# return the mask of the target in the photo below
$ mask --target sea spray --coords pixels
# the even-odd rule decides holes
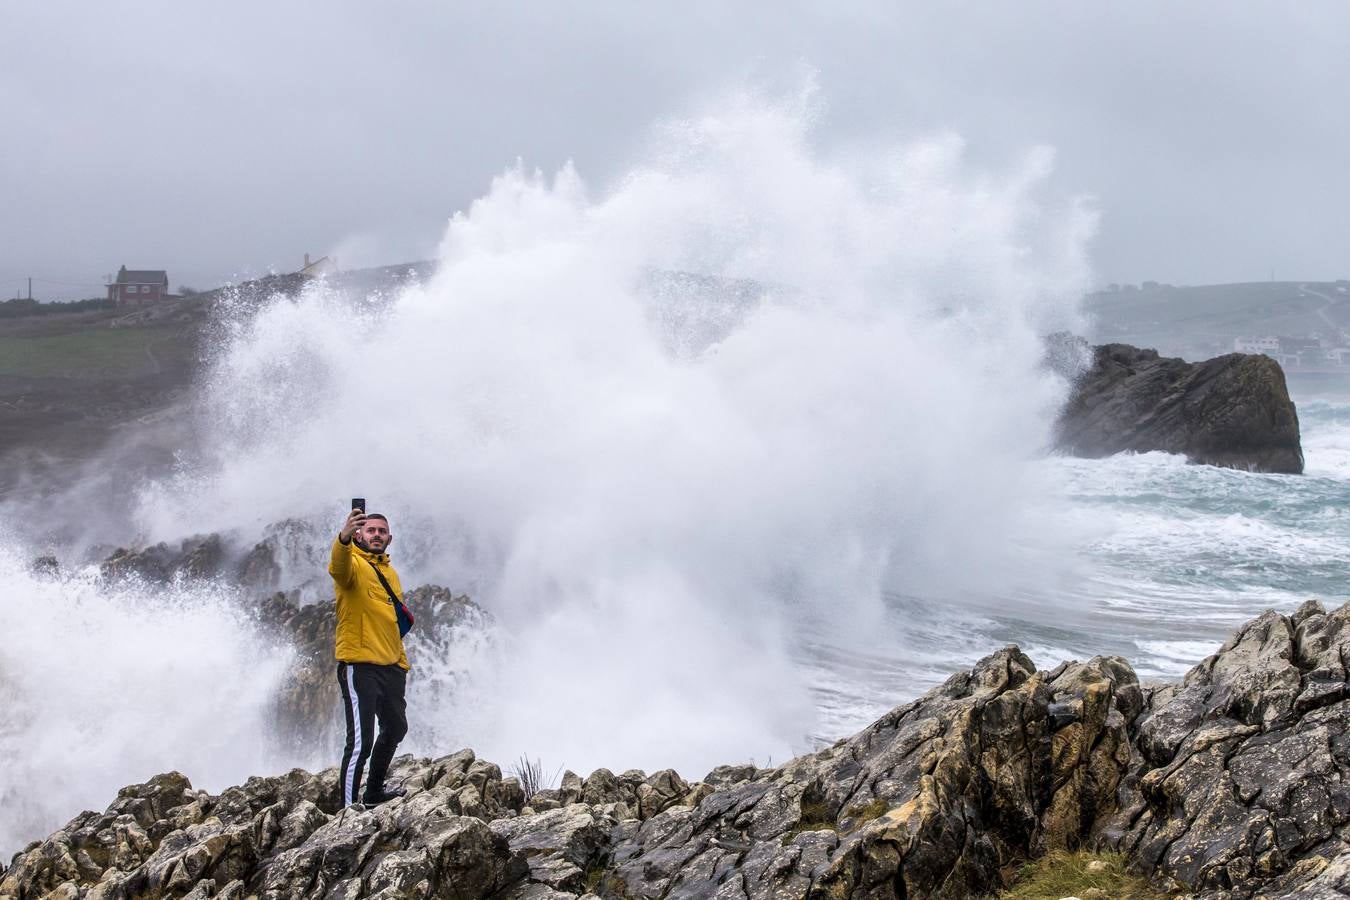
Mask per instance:
[[[500,763],[525,753],[573,770],[676,767],[693,778],[720,762],[785,760],[810,739],[842,734],[838,709],[820,718],[822,659],[916,658],[934,672],[967,622],[1072,561],[1072,540],[1044,512],[1056,504],[1054,484],[1037,464],[1065,383],[1042,366],[1041,334],[1074,325],[1091,216],[1075,203],[1058,206],[1042,197],[1049,156],[1039,150],[1008,174],[975,172],[954,137],[900,145],[827,147],[813,137],[808,114],[741,96],[723,107],[658,129],[651,158],[605,189],[590,185],[571,165],[550,176],[515,165],[448,225],[436,274],[378,302],[353,302],[320,283],[240,316],[222,331],[195,401],[197,440],[182,448],[178,476],[145,487],[128,530],[151,541],[207,532],[260,536],[267,524],[297,517],[314,530],[319,559],[354,493],[391,518],[394,560],[408,586],[433,582],[468,592],[495,617],[495,634],[479,646],[413,657],[407,751],[438,755],[465,745]],[[142,724],[165,732],[163,761],[117,745],[104,755],[109,785],[144,777],[146,768],[178,768],[210,782],[225,770],[187,752],[193,727],[171,716]],[[212,647],[231,671],[273,665],[207,594],[196,608],[223,636]],[[265,733],[266,677],[229,697],[244,732]],[[104,698],[107,716],[132,721],[148,705],[134,690]],[[301,746],[277,761],[240,757],[240,768],[332,763]],[[124,681],[155,672],[150,643],[117,661]],[[70,811],[107,800],[104,781],[72,785]],[[62,698],[24,683],[26,709],[59,704]],[[895,622],[894,596],[934,615]],[[887,700],[870,692],[848,714],[865,716]],[[46,588],[25,582],[13,602],[25,607]],[[40,623],[45,641],[64,646],[60,629]],[[35,757],[30,782],[51,772]],[[152,594],[118,586],[116,598]]]
[[[858,633],[879,617],[887,586],[993,580],[1017,555],[1005,538],[1023,531],[1022,498],[1041,491],[1026,463],[1040,451],[1063,384],[1039,366],[1041,329],[1070,318],[1086,223],[1074,208],[1050,217],[1033,200],[1044,157],[1004,179],[968,173],[955,140],[832,156],[813,145],[804,117],[781,108],[739,104],[665,128],[660,153],[605,192],[596,192],[569,166],[550,177],[514,166],[446,230],[437,275],[381,306],[351,306],[319,287],[258,312],[218,356],[204,398],[209,438],[191,476],[147,497],[143,523],[157,536],[229,528],[332,507],[333,498],[360,492],[394,519],[394,554],[409,576],[469,588],[511,636],[462,740],[489,754],[545,753],[566,765],[710,765],[733,758],[790,754],[813,728],[810,699],[790,656],[798,637]],[[757,283],[761,292],[721,336],[678,355],[647,290],[653,271]],[[724,305],[716,290],[686,293],[687,304]],[[635,715],[651,715],[666,727],[614,728]]]
[[[353,306],[318,284],[243,321],[215,360],[202,401],[205,441],[183,477],[146,495],[141,524],[156,536],[245,527],[292,514],[338,516],[335,499],[358,492],[392,517],[395,559],[409,584],[430,580],[468,590],[499,619],[508,637],[495,664],[478,673],[481,693],[445,729],[494,759],[532,752],[573,768],[677,765],[692,772],[730,759],[790,755],[815,728],[812,700],[792,654],[804,640],[852,641],[882,619],[887,589],[978,594],[1022,566],[1030,496],[1046,491],[1028,463],[1042,451],[1064,383],[1041,367],[1041,332],[1072,323],[1090,217],[1076,206],[1048,211],[1036,199],[1049,160],[1039,151],[1006,177],[970,171],[957,139],[833,152],[816,145],[801,111],[737,98],[724,108],[662,127],[653,157],[606,190],[595,190],[569,165],[550,177],[517,164],[447,227],[436,275],[384,303]],[[678,303],[736,312],[695,340],[670,330],[717,315],[668,317],[670,294],[651,290],[663,275],[697,274],[705,289],[677,292]]]
[[[22,549],[9,544],[0,553],[0,578],[3,582],[4,641],[0,641],[0,796],[0,856],[46,833],[85,808],[103,808],[122,786],[174,769],[187,773],[197,787],[218,790],[258,773],[322,760],[318,747],[277,746],[270,737],[271,701],[291,658],[291,649],[253,626],[250,612],[233,590],[210,584],[153,585],[129,578],[109,584],[94,567],[74,571],[38,573],[26,567]]]

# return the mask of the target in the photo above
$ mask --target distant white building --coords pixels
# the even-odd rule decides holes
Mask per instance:
[[[315,277],[320,277],[339,272],[337,257],[323,256],[316,260],[311,261],[309,253],[304,253],[304,264],[299,274]]]
[[[1280,338],[1273,336],[1263,337],[1247,338],[1239,337],[1234,339],[1234,352],[1243,353],[1275,355],[1281,350]]]

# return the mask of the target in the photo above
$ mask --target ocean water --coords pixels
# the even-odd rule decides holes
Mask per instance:
[[[1042,584],[986,595],[977,613],[967,604],[944,605],[938,598],[890,593],[884,649],[807,644],[798,659],[812,674],[813,693],[822,711],[822,740],[851,732],[893,705],[896,698],[920,693],[1004,644],[1019,644],[1044,669],[1064,660],[1116,654],[1128,660],[1143,680],[1174,680],[1216,650],[1238,625],[1268,609],[1290,612],[1309,599],[1334,609],[1350,598],[1350,378],[1292,378],[1288,379],[1299,413],[1306,469],[1303,476],[1269,475],[1187,464],[1184,458],[1161,453],[1123,454],[1099,461],[1050,456],[1037,463],[1056,486],[1055,502],[1041,508],[1046,529],[1075,531],[1080,538],[1065,549],[1071,559],[1046,560]]]

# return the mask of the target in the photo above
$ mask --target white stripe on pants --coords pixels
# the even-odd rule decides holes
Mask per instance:
[[[354,668],[350,665],[346,665],[346,681],[353,726],[354,743],[343,783],[344,806],[356,803],[354,784],[361,765],[362,745],[362,731],[358,696],[354,680]]]

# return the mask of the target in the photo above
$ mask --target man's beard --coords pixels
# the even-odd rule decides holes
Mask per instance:
[[[353,541],[359,548],[371,553],[379,554],[384,552],[388,545],[386,541],[379,550],[370,546],[359,536],[353,535]]]

